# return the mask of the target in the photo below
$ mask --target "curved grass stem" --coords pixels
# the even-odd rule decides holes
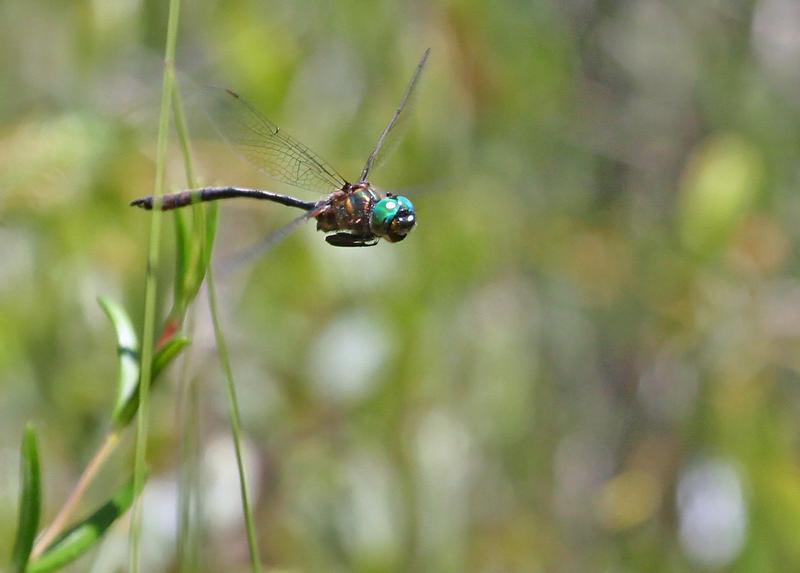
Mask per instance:
[[[230,421],[240,484],[240,492],[243,508],[252,570],[256,573],[261,571],[259,552],[252,510],[250,503],[246,477],[242,454],[239,409],[229,356],[219,317],[215,284],[212,269],[210,265],[207,274],[208,296],[212,320],[219,357],[225,378],[229,404]]]
[[[197,381],[192,379],[189,367],[193,354],[191,346],[184,357],[180,378],[180,393],[177,413],[181,432],[180,461],[180,480],[178,510],[178,542],[177,553],[180,573],[195,572],[198,568],[202,515],[201,498],[199,492],[199,391]],[[186,181],[188,188],[196,188],[196,183],[189,135],[179,85],[176,81],[173,92],[173,108],[177,137],[183,156]],[[212,247],[203,239],[206,227],[205,208],[196,203],[192,207],[193,223],[193,239],[200,249],[200,260],[207,260],[205,250]],[[193,308],[188,317],[188,332],[193,334],[195,327],[195,313]],[[180,213],[175,213],[176,225],[179,221]]]
[[[255,573],[261,572],[261,568],[257,538],[245,471],[241,443],[241,429],[239,408],[228,350],[219,316],[215,284],[211,265],[206,269],[207,291],[218,354],[225,379],[228,397],[230,421],[240,484],[240,490],[252,570]],[[184,160],[184,165],[187,183],[190,188],[195,188],[196,184],[187,126],[179,90],[179,86],[175,84],[173,94],[173,105],[176,129]],[[195,239],[204,248],[212,249],[211,245],[206,245],[202,231],[206,228],[205,209],[196,203],[193,207]],[[201,252],[201,259],[207,261],[211,253]]]
[[[44,551],[65,529],[84,495],[100,470],[120,441],[120,434],[116,431],[111,431],[106,436],[101,445],[84,470],[75,487],[51,524],[44,533],[37,541],[32,552],[32,558],[37,559]]]

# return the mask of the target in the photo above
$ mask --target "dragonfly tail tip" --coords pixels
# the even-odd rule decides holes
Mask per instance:
[[[130,202],[130,206],[134,206],[142,208],[146,210],[152,210],[152,199],[149,197],[142,198],[136,199]]]

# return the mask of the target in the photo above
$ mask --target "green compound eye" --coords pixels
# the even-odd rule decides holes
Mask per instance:
[[[397,214],[400,209],[400,203],[396,197],[388,197],[379,201],[375,206],[372,213],[373,221],[377,223],[380,226],[388,225]]]
[[[413,205],[409,199],[403,196],[397,196],[396,198],[401,207],[401,209],[404,208],[412,215],[416,212]]]
[[[415,211],[413,205],[406,197],[390,195],[376,203],[372,210],[370,222],[371,229],[374,234],[393,242],[401,241],[415,225],[416,221]]]

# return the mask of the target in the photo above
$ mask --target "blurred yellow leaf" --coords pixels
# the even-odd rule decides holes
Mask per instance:
[[[620,530],[629,528],[637,525],[652,517],[660,505],[661,483],[650,473],[639,470],[629,470],[616,476],[605,484],[600,490],[595,501],[595,509],[600,522],[609,530]]]
[[[709,254],[722,247],[751,206],[763,179],[763,163],[758,151],[747,139],[733,134],[713,135],[700,144],[690,157],[682,178],[681,189],[680,231],[683,244],[696,254]]]

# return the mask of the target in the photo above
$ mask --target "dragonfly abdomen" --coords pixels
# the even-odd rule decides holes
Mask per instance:
[[[162,197],[160,206],[160,210],[165,211],[170,210],[188,205],[196,201],[201,201],[200,195],[200,191],[184,191],[180,192],[167,194]],[[153,195],[133,200],[129,205],[141,207],[146,210],[152,210],[154,206],[154,200]],[[193,196],[198,197],[193,200]]]
[[[257,189],[230,187],[210,187],[201,189],[184,191],[163,195],[160,210],[166,211],[186,206],[198,202],[204,202],[237,197],[265,200],[308,211],[314,208],[317,203],[300,200],[294,197]],[[154,200],[151,195],[131,202],[131,206],[137,206],[151,211],[154,206]]]

